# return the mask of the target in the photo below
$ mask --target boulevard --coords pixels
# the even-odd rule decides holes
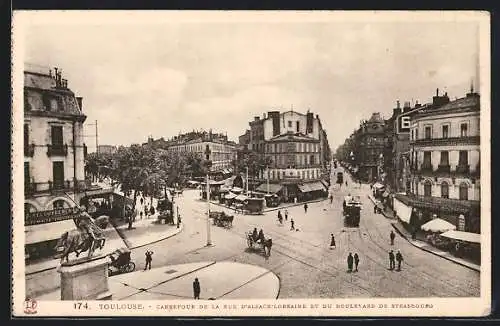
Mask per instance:
[[[244,215],[211,203],[211,211],[223,211],[234,216],[232,229],[210,225],[212,246],[206,246],[206,201],[200,199],[200,191],[196,189],[184,191],[182,196],[176,197],[182,218],[183,230],[173,237],[132,250],[132,259],[140,272],[144,269],[146,251],[154,251],[152,269],[172,265],[211,261],[244,263],[268,269],[277,275],[280,281],[279,298],[324,298],[453,297],[472,297],[480,295],[479,285],[480,273],[412,246],[408,241],[398,235],[393,246],[390,245],[389,233],[393,228],[390,220],[380,214],[373,214],[373,205],[368,196],[371,188],[366,184],[354,183],[348,174],[343,173],[348,186],[332,184],[333,203],[328,200],[310,203],[306,214],[302,204],[288,208],[288,220],[280,224],[277,218],[277,210],[266,212],[261,215]],[[342,200],[347,194],[359,196],[363,205],[359,229],[345,227],[342,212]],[[261,252],[251,250],[247,247],[246,234],[255,228],[264,230],[266,238],[272,238],[273,244],[270,257],[266,258]],[[58,272],[54,269],[30,276],[38,283],[52,290],[58,287],[59,278]],[[404,258],[401,271],[389,270],[388,250],[400,250]],[[360,260],[358,272],[348,272],[346,259],[349,253],[358,253]],[[336,240],[336,249],[330,249],[330,236],[333,232]],[[217,277],[231,279],[232,274],[223,272]],[[295,221],[295,231],[290,229],[290,219]],[[140,277],[148,278],[149,271],[142,271]],[[281,209],[282,215],[286,209]]]

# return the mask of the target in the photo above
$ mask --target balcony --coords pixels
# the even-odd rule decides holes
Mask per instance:
[[[421,139],[410,141],[410,145],[421,146],[446,146],[469,145],[480,145],[480,136],[471,136],[469,137],[459,137],[439,138]]]
[[[438,168],[436,172],[443,173],[450,173],[450,165],[438,165]]]
[[[52,144],[48,144],[47,147],[48,148],[47,153],[48,156],[67,156],[68,152],[68,145],[66,144],[58,144],[56,145]]]
[[[433,171],[433,166],[431,165],[422,165],[419,171],[422,173],[432,173]]]
[[[33,157],[34,155],[35,148],[35,144],[24,144],[24,156],[27,157]]]
[[[77,181],[76,186],[76,190],[73,182],[67,179],[66,181],[55,183],[53,181],[43,182],[26,182],[24,187],[25,191],[25,196],[30,196],[40,194],[58,194],[64,192],[84,191],[90,188],[86,181],[82,180]]]
[[[470,171],[470,165],[457,165],[456,168],[456,173],[464,174],[468,174]]]

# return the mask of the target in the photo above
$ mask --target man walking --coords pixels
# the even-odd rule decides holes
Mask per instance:
[[[282,219],[282,215],[280,210],[278,210],[277,217],[280,222]]]
[[[304,210],[306,214],[307,212],[308,206],[306,202],[304,205]]]
[[[348,272],[352,272],[353,266],[353,258],[352,253],[349,253],[347,258]]]
[[[390,241],[391,245],[394,245],[395,233],[394,234],[393,230],[391,230],[390,235]]]
[[[333,195],[330,195],[330,202],[332,205],[333,201]]]
[[[194,282],[193,283],[193,287],[194,299],[199,299],[200,295],[201,287],[200,289],[200,284],[198,278],[195,278]]]
[[[360,261],[359,257],[357,253],[355,253],[354,256],[354,262],[355,268],[355,272],[359,271],[358,270],[359,261]]]
[[[401,264],[403,260],[403,257],[399,250],[398,251],[395,258],[396,258],[397,263],[398,261],[398,266],[397,270],[400,271],[401,271]]]
[[[285,210],[285,221],[287,221],[288,217],[288,210]]]
[[[295,230],[294,221],[292,217],[291,222],[291,229],[289,230]]]
[[[148,250],[148,251],[145,252],[146,259],[145,257],[146,264],[144,270],[149,269],[150,271],[151,267],[152,259],[153,252]]]
[[[390,250],[389,255],[390,266],[390,270],[394,270],[395,266],[395,256],[393,250]]]

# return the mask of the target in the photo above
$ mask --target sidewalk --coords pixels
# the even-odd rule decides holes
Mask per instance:
[[[116,231],[123,240],[126,246],[130,249],[134,249],[172,237],[182,231],[183,227],[182,222],[178,229],[176,225],[164,224],[158,224],[157,215],[137,220],[133,223],[131,231],[128,228],[128,223],[116,227]]]
[[[200,262],[186,264],[165,266],[145,271],[142,270],[110,277],[109,286],[113,300],[170,300],[193,299],[193,291],[192,282],[198,277],[201,287],[200,300],[235,299],[277,299],[279,294],[280,282],[278,277],[271,271],[261,267],[233,262]],[[60,289],[36,298],[40,301],[51,300],[60,300]]]
[[[420,240],[413,240],[409,231],[407,231],[401,223],[397,219],[393,211],[389,209],[387,209],[381,213],[387,218],[394,219],[395,221],[391,223],[392,227],[404,238],[411,244],[416,247],[420,249],[461,265],[476,271],[480,272],[480,266],[472,262],[456,257],[449,252],[440,250],[436,248],[424,241]],[[378,202],[371,194],[367,195],[374,204]]]

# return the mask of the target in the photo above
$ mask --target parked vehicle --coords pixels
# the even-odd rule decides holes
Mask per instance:
[[[135,270],[135,263],[131,261],[131,253],[129,249],[125,248],[120,248],[115,251],[109,255],[111,262],[109,265],[108,272],[110,276],[113,275],[122,273],[131,272]]]
[[[343,214],[345,217],[345,222],[347,226],[359,227],[360,219],[361,204],[359,196],[345,196],[343,203]]]

